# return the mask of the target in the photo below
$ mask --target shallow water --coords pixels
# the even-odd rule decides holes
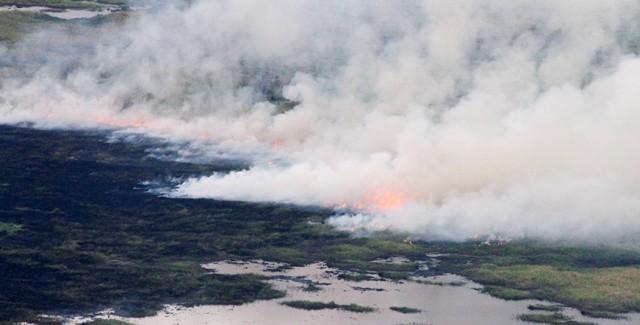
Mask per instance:
[[[75,19],[92,18],[101,15],[106,15],[112,13],[116,8],[107,7],[103,10],[96,11],[94,10],[72,9],[59,9],[42,6],[16,7],[18,6],[0,6],[0,11],[19,11],[36,12],[46,14],[46,15],[66,20]]]
[[[236,306],[202,306],[191,308],[168,306],[156,316],[144,318],[120,318],[135,324],[265,324],[445,324],[449,325],[462,324],[525,324],[515,318],[519,314],[528,313],[527,305],[545,302],[532,300],[518,301],[504,301],[479,292],[481,286],[460,276],[450,275],[417,279],[441,283],[466,282],[461,286],[422,284],[412,281],[395,282],[391,281],[371,281],[353,282],[338,279],[339,270],[329,268],[323,263],[312,264],[302,267],[283,269],[287,265],[271,262],[258,261],[246,262],[223,261],[202,265],[214,272],[225,274],[242,274],[251,273],[273,277],[269,280],[277,289],[286,290],[287,294],[286,298],[258,302]],[[362,314],[337,310],[323,310],[311,311],[296,309],[281,305],[281,302],[290,300],[306,300],[327,302],[334,301],[340,304],[354,303],[377,308],[375,312]],[[581,316],[576,309],[565,308],[563,313],[581,321],[588,321],[600,324],[640,324],[640,314],[630,314],[626,320],[595,319]],[[403,314],[389,310],[390,306],[401,306],[422,309],[420,314]],[[310,282],[316,283],[323,290],[316,292],[307,292],[302,289]],[[78,318],[70,323],[77,323]]]

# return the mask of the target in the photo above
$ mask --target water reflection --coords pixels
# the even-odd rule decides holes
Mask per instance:
[[[76,9],[61,9],[42,6],[0,6],[0,11],[22,11],[40,13],[45,14],[49,16],[67,20],[74,19],[92,18],[101,15],[106,15],[118,10],[120,8],[113,6],[106,6],[100,10]]]
[[[244,262],[232,261],[222,261],[202,266],[214,272],[225,274],[258,274],[270,277],[269,282],[279,289],[286,290],[288,296],[280,299],[256,302],[239,306],[202,306],[191,308],[168,306],[156,316],[136,319],[123,319],[136,324],[275,324],[451,324],[525,324],[516,318],[518,314],[529,313],[526,306],[545,302],[532,300],[518,301],[504,301],[479,292],[481,286],[455,274],[435,277],[413,278],[420,281],[384,281],[379,279],[357,282],[341,280],[338,276],[344,272],[328,267],[322,263],[290,268],[283,264],[261,261]],[[334,301],[339,304],[357,304],[376,308],[375,312],[362,314],[338,310],[323,310],[307,311],[280,305],[284,300]],[[577,310],[565,308],[563,313],[581,321],[587,321],[599,324],[640,324],[639,314],[628,315],[626,320],[595,319],[582,316]],[[420,309],[421,313],[405,314],[390,310],[392,306],[408,307]],[[304,291],[310,282],[316,284],[321,290],[313,292]],[[379,262],[402,262],[400,259]]]

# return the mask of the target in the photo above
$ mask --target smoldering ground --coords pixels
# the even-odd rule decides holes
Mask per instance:
[[[198,144],[257,155],[260,159],[249,170],[188,180],[176,189],[174,195],[255,201],[270,201],[340,207],[356,212],[334,217],[331,223],[349,230],[393,230],[424,238],[460,240],[479,235],[598,241],[613,241],[640,233],[640,108],[640,58],[640,5],[635,1],[455,1],[392,1],[221,0],[215,1],[169,2],[147,11],[133,13],[123,22],[98,27],[92,35],[63,28],[40,31],[1,51],[0,120],[6,123],[29,121],[42,126],[115,127]]]

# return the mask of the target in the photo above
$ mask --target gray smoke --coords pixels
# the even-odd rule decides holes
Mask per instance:
[[[249,170],[189,180],[176,189],[175,195],[330,206],[356,212],[338,215],[330,221],[338,227],[351,230],[393,230],[424,238],[457,240],[488,235],[595,241],[611,241],[640,234],[640,107],[640,4],[636,1],[402,1],[220,0],[167,4],[154,10],[132,14],[124,24],[99,25],[91,35],[66,29],[38,32],[15,46],[0,50],[0,121],[7,123],[30,121],[42,126],[113,126],[197,144],[258,155],[260,159]]]

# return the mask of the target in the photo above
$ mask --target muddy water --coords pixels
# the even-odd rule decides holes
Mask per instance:
[[[525,324],[515,319],[518,314],[530,312],[526,308],[530,304],[545,302],[531,300],[523,301],[504,301],[478,292],[481,286],[461,277],[453,275],[416,279],[437,282],[444,285],[423,284],[413,281],[394,282],[390,281],[373,281],[353,282],[338,279],[339,271],[320,263],[283,270],[281,264],[261,261],[245,262],[224,261],[202,265],[214,272],[225,274],[255,273],[271,277],[270,281],[277,289],[286,290],[287,294],[285,298],[267,301],[263,301],[237,306],[203,306],[192,308],[168,306],[156,316],[145,318],[123,319],[135,324],[265,324],[445,324],[449,325],[462,324]],[[289,300],[334,301],[340,304],[354,303],[377,308],[375,312],[362,314],[336,310],[325,310],[311,311],[295,309],[280,304]],[[588,321],[600,324],[640,324],[640,315],[636,314],[631,315],[625,320],[608,320],[583,317],[575,309],[565,308],[563,313],[581,321]],[[400,306],[417,308],[423,311],[417,314],[403,314],[389,310],[390,306]],[[322,289],[316,292],[309,292],[302,290],[310,282],[314,283]],[[445,284],[461,282],[465,284],[456,286]]]

